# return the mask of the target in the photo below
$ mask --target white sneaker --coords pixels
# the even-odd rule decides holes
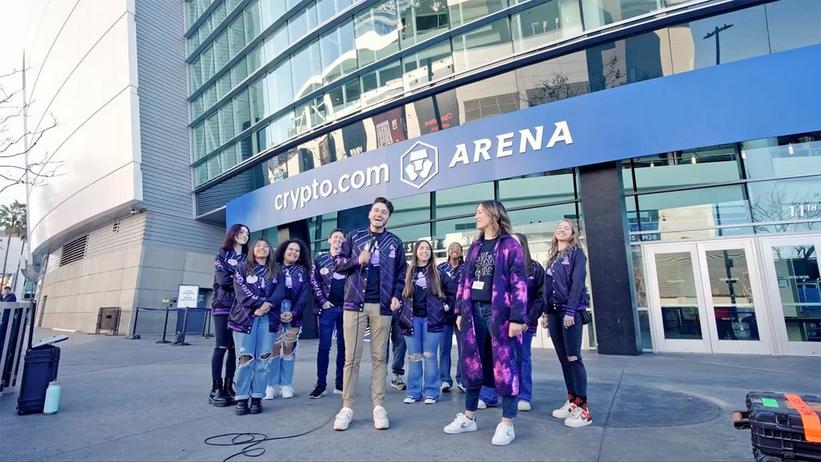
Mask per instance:
[[[352,409],[347,407],[343,407],[335,417],[334,426],[334,431],[343,431],[347,430],[352,420],[353,413]]]
[[[409,396],[405,398],[404,398],[403,402],[406,404],[413,404],[417,402],[418,401],[414,398]]]
[[[570,415],[569,411],[572,404],[567,400],[561,407],[552,411],[552,417],[559,419],[566,419]]]
[[[450,391],[452,387],[449,383],[445,382],[442,382],[440,386],[440,391],[443,392],[450,392]]]
[[[280,392],[280,387],[277,385],[268,385],[266,388],[266,392],[264,398],[262,399],[267,400],[273,400]]]
[[[341,395],[343,394],[343,390],[334,388],[336,389],[333,390],[333,394]]]
[[[481,410],[483,409],[487,409],[488,406],[487,405],[482,399],[478,400],[477,408]]]
[[[438,401],[434,398],[430,397],[426,397],[423,402],[427,405],[431,405],[436,403]]]
[[[569,415],[564,421],[565,426],[573,428],[580,428],[592,424],[592,414],[587,410],[572,403],[570,410]]]
[[[446,434],[456,434],[475,431],[477,430],[477,426],[476,419],[471,419],[462,413],[458,413],[455,419],[443,429]]]
[[[294,398],[294,391],[292,387],[288,385],[283,385],[281,388],[281,397],[284,399]]]
[[[379,430],[388,429],[390,425],[386,410],[383,406],[376,406],[373,410],[374,427]]]
[[[494,435],[492,439],[492,445],[501,446],[507,445],[511,443],[515,438],[515,434],[514,430],[513,425],[508,423],[500,422],[497,426]]]
[[[517,407],[518,411],[530,411],[532,408],[529,401],[519,400],[517,404]]]

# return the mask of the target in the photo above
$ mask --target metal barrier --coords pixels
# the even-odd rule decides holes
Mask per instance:
[[[17,382],[17,377],[24,352],[31,347],[34,322],[35,305],[33,301],[24,303],[0,302],[0,395],[13,390]]]
[[[99,308],[95,334],[100,334],[101,330],[106,330],[110,331],[110,335],[117,336],[120,322],[121,308],[119,307],[102,307]]]
[[[141,337],[137,330],[140,311],[165,311],[162,339],[155,342],[159,344],[171,344],[177,346],[186,346],[191,345],[185,341],[187,329],[189,311],[205,311],[206,316],[203,318],[202,338],[209,338],[210,322],[210,308],[179,308],[167,307],[163,308],[137,307],[130,334],[125,339],[140,339]],[[175,332],[176,337],[174,342],[167,340],[167,332],[169,313],[173,311],[178,313],[183,311],[183,318],[182,329]]]

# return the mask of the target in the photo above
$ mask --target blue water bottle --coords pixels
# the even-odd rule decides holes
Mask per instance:
[[[56,381],[52,381],[49,385],[46,391],[46,394],[43,412],[44,414],[49,415],[57,413],[59,409],[59,404],[61,393],[61,385]]]

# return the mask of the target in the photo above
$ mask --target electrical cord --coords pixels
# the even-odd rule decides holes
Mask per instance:
[[[317,426],[306,431],[294,434],[279,436],[269,436],[263,433],[251,432],[226,433],[212,436],[205,439],[204,444],[217,447],[230,447],[245,446],[237,452],[222,460],[227,462],[237,457],[242,456],[253,458],[260,457],[266,453],[266,449],[258,446],[265,442],[295,438],[307,435],[316,431],[328,425],[334,417],[327,419]]]

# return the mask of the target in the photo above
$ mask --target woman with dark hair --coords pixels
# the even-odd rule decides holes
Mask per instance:
[[[258,239],[254,244],[252,256],[248,258],[246,264],[238,265],[234,276],[235,302],[229,314],[228,326],[232,330],[238,359],[236,405],[235,411],[239,416],[249,413],[256,414],[262,412],[261,399],[264,395],[271,358],[271,345],[273,338],[271,323],[272,298],[276,281],[272,278],[275,273],[274,260],[270,245],[265,239]]]
[[[533,390],[531,350],[532,340],[537,331],[538,320],[542,314],[544,306],[543,292],[544,282],[544,270],[541,264],[531,258],[528,241],[525,235],[520,233],[514,233],[513,237],[522,245],[525,259],[525,275],[527,279],[528,300],[527,315],[527,329],[523,334],[521,361],[521,372],[522,376],[521,391],[518,398],[517,407],[518,411],[530,411]],[[495,388],[483,386],[480,393],[479,409],[498,405],[498,397]]]
[[[582,312],[589,307],[589,297],[586,286],[586,257],[578,241],[578,230],[570,220],[564,219],[557,225],[548,254],[545,275],[546,315],[542,317],[542,326],[547,327],[562,369],[567,391],[567,401],[559,408],[552,412],[553,417],[564,420],[566,426],[574,428],[586,426],[592,423],[592,416],[587,407],[587,378],[586,369],[582,361],[581,350],[583,331]]]
[[[229,229],[225,236],[222,246],[214,261],[215,268],[213,288],[212,310],[215,338],[216,342],[211,361],[212,381],[212,388],[209,399],[210,404],[217,407],[223,407],[233,404],[235,393],[233,387],[233,383],[236,366],[233,337],[228,326],[228,316],[235,299],[233,279],[237,267],[245,263],[248,252],[248,242],[250,233],[247,227],[241,224],[234,224]],[[223,380],[223,363],[225,363],[225,374]]]
[[[446,254],[447,260],[438,266],[440,272],[446,274],[453,283],[445,289],[446,302],[451,309],[445,313],[445,322],[439,349],[439,357],[441,388],[441,392],[449,392],[454,383],[451,374],[451,357],[456,317],[453,308],[455,304],[457,290],[464,266],[463,248],[459,242],[453,242],[448,245]],[[457,356],[456,385],[461,391],[465,391],[462,378],[461,365]],[[457,344],[460,344],[460,337],[457,335]],[[457,351],[461,350],[457,346]]]
[[[515,439],[513,420],[517,414],[517,397],[521,389],[520,362],[522,339],[526,321],[527,295],[523,247],[512,237],[510,220],[504,207],[499,201],[483,201],[477,206],[475,218],[479,236],[468,249],[465,271],[457,293],[456,311],[457,317],[456,324],[463,336],[461,361],[467,388],[464,413],[459,413],[453,421],[443,429],[445,433],[454,434],[477,430],[476,417],[481,385],[495,386],[497,392],[502,398],[502,418],[491,441],[493,445],[508,445]]]
[[[409,359],[409,372],[407,384],[408,396],[403,400],[407,404],[412,404],[424,398],[426,404],[435,404],[439,398],[439,385],[440,381],[437,352],[440,343],[445,321],[445,313],[450,310],[445,301],[445,286],[450,284],[450,278],[436,267],[430,242],[423,239],[415,243],[410,264],[407,268],[404,287],[402,294],[403,300],[399,318],[399,325],[408,347]]]
[[[272,356],[265,399],[272,399],[278,395],[285,399],[294,397],[293,380],[297,342],[303,323],[303,313],[309,303],[311,290],[309,276],[311,269],[309,252],[305,243],[299,239],[288,239],[277,247],[275,260],[278,267],[276,278],[276,288],[273,295],[273,314],[271,327],[276,336],[271,348]]]

